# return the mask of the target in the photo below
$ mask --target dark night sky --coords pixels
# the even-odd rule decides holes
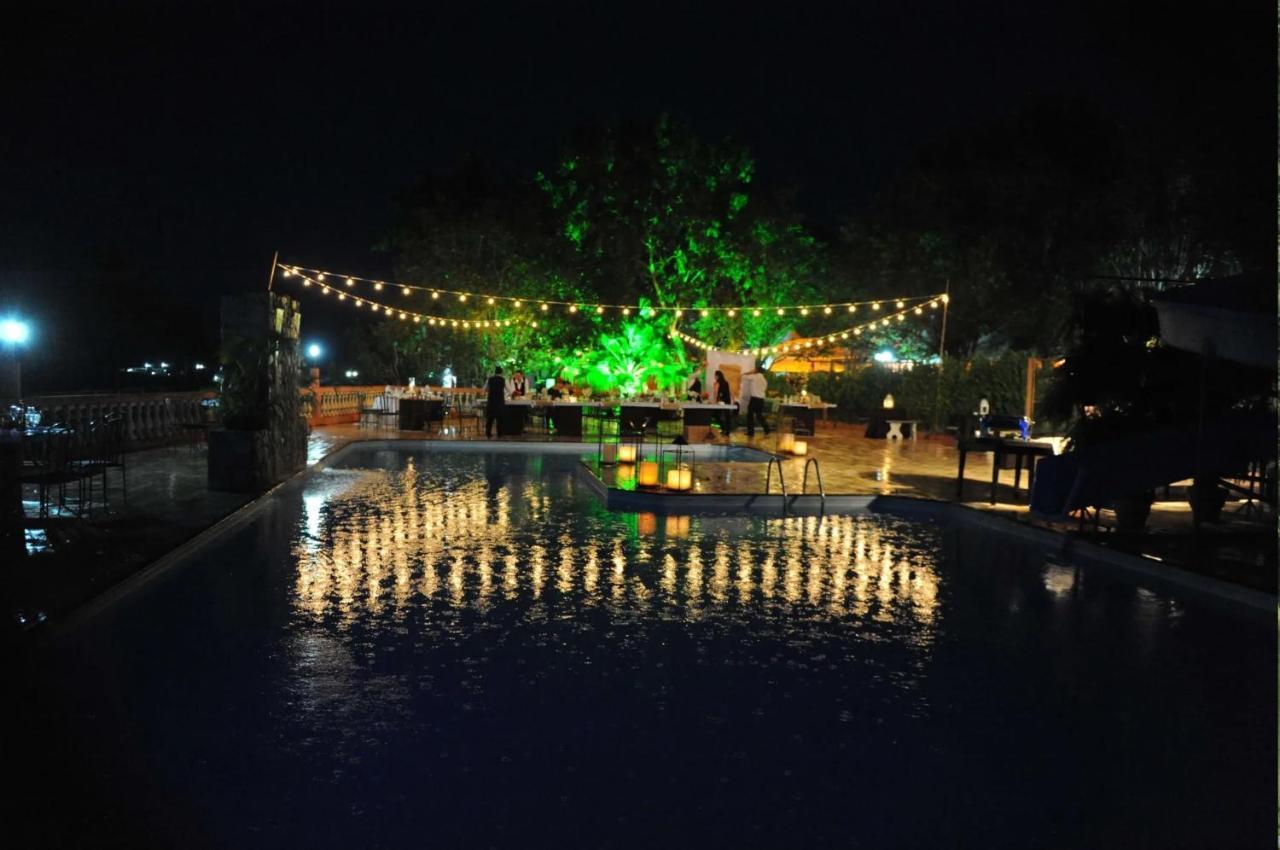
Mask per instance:
[[[1037,95],[1060,93],[1092,98],[1130,126],[1206,145],[1274,186],[1275,4],[1212,3],[1184,13],[1171,4],[1021,2],[1004,3],[683,4],[446,4],[116,3],[8,13],[0,36],[0,309],[15,303],[38,316],[50,340],[70,345],[75,310],[94,292],[112,285],[144,315],[171,329],[184,311],[207,329],[211,293],[262,286],[273,249],[300,263],[384,274],[386,259],[370,250],[387,226],[393,196],[426,172],[444,170],[476,151],[512,175],[526,176],[547,163],[575,125],[669,112],[707,136],[733,135],[754,150],[765,186],[798,189],[798,204],[817,224],[830,224],[867,203],[916,149],[949,130],[997,117]],[[136,281],[106,283],[94,269],[104,254],[137,271]],[[180,346],[158,329],[156,348]],[[190,335],[191,346],[208,345],[208,333]]]

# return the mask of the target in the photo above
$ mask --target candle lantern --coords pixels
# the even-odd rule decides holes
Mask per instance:
[[[620,436],[618,446],[618,460],[622,463],[638,463],[644,458],[643,446],[644,434],[643,430],[632,429],[623,427],[620,408],[614,407],[613,412],[620,431]]]
[[[638,465],[638,477],[637,482],[640,487],[654,487],[658,486],[659,480],[659,464],[657,461],[641,460]]]
[[[807,454],[807,442],[798,440],[794,442],[792,453],[797,456],[803,456]]]
[[[602,408],[591,409],[585,412],[595,422],[597,434],[597,463],[602,466],[626,461],[621,444],[620,419],[616,408]],[[633,463],[635,459],[633,455],[629,460]]]
[[[795,434],[791,432],[779,433],[777,440],[777,449],[778,453],[792,453],[795,443]]]
[[[662,452],[661,457],[663,469],[661,470],[662,480],[667,489],[682,492],[689,491],[693,488],[694,474],[694,454],[690,447],[683,445],[676,445]]]

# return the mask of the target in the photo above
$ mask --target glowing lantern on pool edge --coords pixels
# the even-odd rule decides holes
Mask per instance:
[[[807,454],[807,441],[795,441],[792,449],[792,453],[797,456],[802,456]]]
[[[686,491],[692,489],[692,471],[685,463],[678,466],[667,470],[667,476],[666,485],[668,489],[680,491]]]
[[[637,459],[637,450],[635,444],[623,443],[617,446],[618,457],[619,463],[634,463]]]
[[[789,433],[780,433],[778,440],[778,452],[792,452],[795,444],[795,434]]]
[[[642,460],[638,465],[638,484],[641,486],[654,487],[658,485],[659,466],[656,461],[646,461]]]

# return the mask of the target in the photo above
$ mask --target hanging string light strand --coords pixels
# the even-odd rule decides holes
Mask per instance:
[[[335,285],[326,277],[308,275],[295,269],[286,273],[286,276],[299,278],[303,288],[314,288],[325,296],[333,296],[335,300],[349,302],[356,309],[368,308],[370,313],[411,322],[452,329],[492,331],[508,327],[520,320],[484,318],[458,318],[419,312],[396,307],[368,298],[348,293],[348,289],[343,285]],[[538,320],[533,319],[522,323],[534,328],[538,328]]]
[[[893,324],[905,321],[908,315],[920,316],[936,310],[951,300],[948,294],[942,293],[926,297],[922,302],[912,306],[902,304],[900,309],[860,324],[799,342],[786,342],[770,346],[751,347],[736,349],[742,354],[760,356],[822,350],[827,346],[849,341],[877,328],[886,328]],[[673,324],[670,334],[696,348],[703,350],[717,350],[715,346],[682,331]]]
[[[564,309],[571,313],[600,314],[614,310],[625,316],[642,312],[638,305],[512,296],[380,280],[281,263],[284,277],[296,276],[322,283],[340,291],[344,288],[351,291],[357,285],[372,287],[375,292],[398,289],[403,296],[409,297],[416,293],[428,293],[431,300],[473,305],[495,306],[501,304],[516,310],[528,310],[534,313],[547,312],[552,308]],[[855,314],[862,310],[868,310],[875,314],[886,308],[896,309],[923,304],[939,297],[935,295],[927,295],[785,306],[771,305],[698,306],[648,306],[644,308],[646,315],[668,314],[677,319],[692,317],[706,318],[712,315],[759,317],[767,315],[813,317]]]

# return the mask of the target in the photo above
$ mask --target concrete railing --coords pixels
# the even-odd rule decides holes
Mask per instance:
[[[131,445],[166,442],[181,437],[187,425],[198,425],[208,421],[208,409],[201,403],[218,395],[213,390],[166,393],[49,395],[26,399],[40,410],[43,424],[60,424],[70,427],[78,434],[87,433],[91,423],[113,414],[119,416],[124,424],[126,442]]]
[[[358,421],[360,410],[373,406],[375,397],[383,394],[387,389],[383,384],[362,386],[312,386],[301,390],[304,411],[309,423],[314,426],[331,424],[354,423]],[[481,398],[481,388],[465,387],[454,388],[424,387],[426,391],[444,396],[464,405],[469,405]]]
[[[43,424],[64,424],[79,433],[88,433],[89,424],[112,414],[118,415],[124,422],[127,443],[131,446],[161,443],[181,438],[189,425],[198,425],[216,421],[216,414],[202,403],[218,396],[216,390],[185,392],[155,393],[43,395],[26,399],[41,411]],[[311,425],[353,423],[358,421],[360,410],[373,406],[375,397],[385,392],[385,385],[308,387],[300,390],[304,414]],[[441,394],[463,405],[469,405],[482,397],[482,389],[469,387],[449,388],[428,387],[429,392]]]

